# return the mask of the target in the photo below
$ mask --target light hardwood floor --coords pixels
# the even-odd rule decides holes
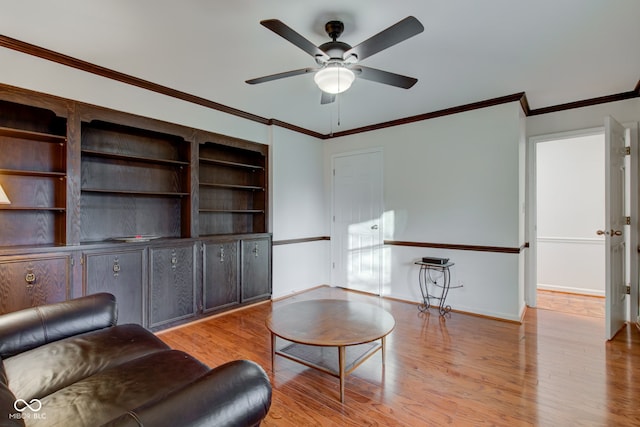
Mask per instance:
[[[567,293],[543,290],[537,290],[537,308],[551,310],[571,314],[594,317],[604,319],[605,315],[605,298],[602,297]]]
[[[254,360],[265,368],[273,383],[273,404],[263,426],[466,426],[487,425],[510,426],[640,426],[640,333],[635,326],[627,326],[611,343],[604,340],[604,323],[601,318],[570,314],[549,310],[528,309],[523,325],[456,313],[441,319],[433,308],[430,315],[420,314],[416,305],[325,287],[275,302],[268,302],[161,333],[160,337],[172,347],[185,350],[212,367],[237,358]],[[344,405],[339,402],[339,385],[337,379],[282,358],[276,358],[276,372],[272,374],[269,334],[264,322],[272,307],[311,298],[344,298],[381,305],[396,318],[396,327],[387,340],[387,363],[383,370],[379,352],[346,378]]]

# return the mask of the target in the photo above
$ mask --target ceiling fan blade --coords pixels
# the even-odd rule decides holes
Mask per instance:
[[[358,65],[358,66],[351,69],[356,73],[359,78],[389,85],[401,88],[408,89],[417,83],[418,79],[397,74],[373,68]]]
[[[336,95],[334,94],[330,94],[323,91],[322,90],[321,103],[322,105],[332,103],[335,101],[336,97]]]
[[[290,42],[315,58],[319,57],[325,60],[330,60],[329,56],[315,45],[298,33],[279,20],[276,19],[262,20],[260,24],[274,32]]]
[[[388,28],[357,45],[344,53],[343,59],[347,59],[351,55],[355,54],[360,61],[394,45],[399,43],[420,33],[424,30],[423,26],[414,16],[409,16]]]
[[[289,71],[275,74],[256,78],[248,80],[246,80],[246,83],[251,84],[257,84],[275,80],[313,72],[315,72],[318,68],[314,68],[308,67],[310,68],[306,68]]]

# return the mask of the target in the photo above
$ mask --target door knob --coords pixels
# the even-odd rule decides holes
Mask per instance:
[[[603,235],[620,236],[622,235],[622,231],[618,230],[614,230],[612,229],[611,231],[597,230],[596,234],[599,235]]]

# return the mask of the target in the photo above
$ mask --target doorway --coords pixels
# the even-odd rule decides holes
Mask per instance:
[[[537,268],[537,285],[538,307],[577,314],[591,315],[604,318],[605,274],[605,237],[596,235],[596,230],[601,229],[605,221],[605,151],[604,130],[592,130],[580,134],[557,135],[550,139],[538,141],[536,145],[536,172],[537,228],[536,232]]]
[[[598,230],[598,234],[605,235],[605,327],[607,340],[612,339],[628,320],[640,322],[639,308],[640,304],[639,269],[640,255],[636,249],[640,247],[638,239],[638,226],[640,222],[640,201],[638,189],[639,178],[638,127],[637,122],[629,122],[623,126],[608,115],[604,120],[605,127],[572,132],[530,137],[528,142],[527,157],[527,215],[526,238],[530,245],[526,265],[525,302],[530,307],[537,307],[537,258],[536,159],[537,146],[542,142],[598,133],[604,129],[605,141],[605,224]]]
[[[368,151],[345,153],[332,157],[332,222],[331,237],[332,281],[333,285],[353,290],[380,295],[382,287],[382,259],[383,239],[382,226],[383,204],[383,183],[382,174],[383,166],[382,149]]]

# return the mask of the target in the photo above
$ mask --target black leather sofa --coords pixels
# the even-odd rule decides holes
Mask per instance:
[[[172,350],[153,334],[142,327],[134,324],[116,325],[117,314],[115,297],[102,293],[65,302],[32,308],[0,316],[0,426],[148,426],[258,426],[267,414],[271,403],[271,384],[263,369],[252,361],[238,360],[211,369],[184,352]]]

